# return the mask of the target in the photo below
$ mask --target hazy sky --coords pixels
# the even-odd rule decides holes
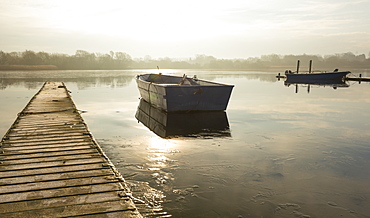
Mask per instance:
[[[98,0],[0,0],[0,50],[7,52],[28,50],[74,54],[76,50],[106,53],[110,51],[120,51],[128,53],[134,58],[149,55],[154,58],[163,57],[179,58],[184,57],[192,57],[198,54],[212,55],[218,58],[237,58],[258,57],[265,54],[330,54],[350,52],[369,55],[370,49],[370,0],[231,0]]]

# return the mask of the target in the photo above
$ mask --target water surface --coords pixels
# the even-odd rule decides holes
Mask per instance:
[[[366,83],[348,82],[349,87],[327,87],[311,86],[299,86],[298,91],[294,85],[284,87],[284,81],[278,81],[274,76],[278,73],[230,71],[163,70],[162,73],[197,75],[201,79],[206,79],[235,85],[226,113],[213,115],[202,120],[198,115],[183,115],[188,117],[174,117],[165,115],[167,119],[174,121],[166,134],[176,129],[175,134],[164,135],[151,130],[135,117],[139,109],[140,97],[134,79],[135,74],[146,72],[131,70],[129,71],[60,71],[0,72],[0,134],[4,135],[16,117],[45,81],[63,81],[72,93],[72,97],[79,110],[86,111],[83,116],[93,134],[109,157],[130,185],[135,197],[144,201],[149,205],[144,214],[150,215],[147,211],[154,211],[152,215],[180,217],[369,217],[370,211],[370,85]],[[365,76],[370,76],[363,72],[358,72]],[[182,133],[181,128],[188,130]]]

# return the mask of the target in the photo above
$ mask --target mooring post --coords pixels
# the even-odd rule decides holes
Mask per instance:
[[[359,74],[359,79],[360,77],[359,82],[359,84],[361,84],[361,80],[362,74]]]
[[[297,62],[297,71],[296,69],[297,75],[299,73],[299,69],[300,61],[299,59]]]

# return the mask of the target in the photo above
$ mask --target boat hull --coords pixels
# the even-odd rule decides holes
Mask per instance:
[[[346,75],[350,73],[349,71],[345,71],[341,72],[337,72],[321,73],[301,74],[289,73],[285,74],[287,79],[293,82],[298,82],[313,81],[324,80],[329,81],[327,80],[342,81],[346,76]]]
[[[138,75],[136,80],[141,97],[146,101],[155,106],[169,112],[176,111],[221,111],[226,110],[233,87],[233,85],[222,84],[203,80],[196,80],[199,85],[180,85],[176,83],[171,83],[165,82],[161,83],[151,82],[147,79],[149,74],[144,75]],[[165,80],[172,81],[181,80],[181,77],[158,75]]]

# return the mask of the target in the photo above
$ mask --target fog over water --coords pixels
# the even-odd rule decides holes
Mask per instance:
[[[277,81],[275,72],[185,70],[161,70],[162,73],[181,75],[185,73],[190,76],[235,85],[226,113],[207,114],[215,124],[207,126],[210,122],[207,116],[190,115],[186,118],[162,114],[169,119],[180,120],[170,125],[167,134],[176,129],[174,134],[165,136],[152,131],[135,117],[141,107],[138,90],[134,78],[136,74],[159,70],[127,70],[118,71],[0,71],[0,135],[4,135],[20,112],[45,81],[64,81],[77,108],[87,112],[82,115],[95,138],[131,187],[134,196],[148,203],[152,207],[142,208],[143,215],[185,217],[369,217],[370,193],[369,181],[370,177],[370,96],[370,84],[347,81],[347,87],[317,86],[311,84],[308,92],[308,85],[285,86],[283,80]],[[365,71],[355,71],[354,75],[370,76]],[[181,132],[182,125],[186,126],[187,133]]]

